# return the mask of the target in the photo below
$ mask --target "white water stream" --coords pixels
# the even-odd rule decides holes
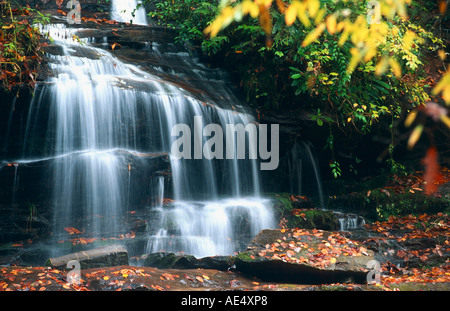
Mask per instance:
[[[46,159],[54,159],[52,182],[52,203],[55,209],[54,234],[56,241],[66,234],[64,228],[75,226],[94,237],[107,237],[123,233],[121,220],[132,207],[133,193],[147,191],[153,202],[150,206],[152,218],[148,220],[148,241],[145,252],[168,251],[192,254],[198,257],[231,254],[236,250],[242,237],[250,238],[263,229],[275,227],[269,201],[260,197],[258,164],[256,160],[239,160],[235,159],[219,160],[176,160],[171,158],[172,181],[174,200],[171,204],[161,204],[166,193],[164,176],[149,176],[145,183],[136,188],[130,187],[130,180],[135,168],[129,161],[130,154],[169,153],[172,144],[176,138],[170,135],[173,126],[180,123],[191,125],[195,116],[201,116],[205,124],[216,123],[225,128],[226,124],[247,124],[255,120],[251,115],[207,105],[194,98],[188,91],[141,70],[136,66],[124,63],[105,50],[93,47],[89,38],[81,39],[82,44],[71,37],[84,29],[67,28],[64,24],[47,25],[42,31],[48,32],[62,51],[61,55],[51,55],[49,65],[53,76],[40,86],[39,95],[35,96],[31,104],[27,124],[27,137],[32,137],[35,128],[39,127],[44,118],[48,124],[47,139],[51,141],[52,151]],[[112,1],[113,12],[129,11],[133,1]],[[25,152],[23,161],[33,161],[34,155]],[[144,24],[139,10],[135,22]],[[74,224],[74,219],[81,219],[80,223]]]

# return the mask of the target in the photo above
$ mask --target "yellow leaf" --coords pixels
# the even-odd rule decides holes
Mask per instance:
[[[443,91],[446,86],[450,86],[450,66],[449,66],[446,73],[443,77],[435,87],[432,92],[433,95],[436,95],[442,91]]]
[[[439,56],[441,60],[445,60],[446,58],[446,54],[444,50],[438,50],[438,56]]]
[[[410,127],[416,118],[417,114],[417,110],[414,110],[410,112],[407,117],[405,121],[405,127]]]
[[[444,89],[442,93],[442,97],[447,104],[450,103],[450,85],[447,85]]]
[[[440,115],[440,120],[450,128],[450,119],[447,115],[443,114]]]
[[[340,37],[339,42],[338,40],[338,44],[341,46],[344,45],[344,44],[347,40],[349,36],[350,32],[349,30],[345,29],[341,36]]]
[[[255,4],[255,2],[249,0],[242,2],[242,12],[244,15],[249,14],[252,18],[256,18],[258,16],[259,12],[259,8],[257,4]]]
[[[104,280],[109,280],[109,277],[108,276],[104,276],[103,279]]]
[[[352,54],[347,70],[348,73],[352,73],[358,64],[362,59],[363,58],[363,54],[356,48],[352,47],[350,50],[351,55]]]
[[[338,23],[336,27],[336,31],[339,32],[343,30],[346,25],[347,24],[343,21],[342,21]]]
[[[336,257],[335,259],[334,257],[330,259],[330,261],[332,264],[336,263]]]
[[[419,139],[422,133],[424,127],[422,124],[418,124],[420,125],[417,125],[409,137],[407,145],[409,149],[412,149]]]
[[[293,5],[295,4],[297,8],[297,13],[298,17],[305,27],[310,27],[311,24],[309,18],[306,13],[306,4],[302,2],[295,1],[293,4]]]
[[[320,3],[319,0],[309,0],[307,1],[308,13],[311,18],[314,18],[316,15],[320,7]]]
[[[325,28],[326,27],[324,23],[320,23],[315,29],[309,33],[302,43],[303,48],[304,47],[315,41],[321,35]]]
[[[293,4],[291,4],[287,9],[285,13],[285,21],[286,25],[290,26],[291,25],[295,22],[297,15],[297,11],[298,11],[297,7]]]
[[[217,20],[219,20],[219,16],[218,19],[217,19],[213,22],[207,27],[205,28],[204,32],[205,34],[209,34],[211,37],[215,37],[218,33],[219,32],[221,27],[221,23]]]
[[[403,43],[403,47],[406,51],[410,50],[413,44],[414,40],[417,36],[415,33],[409,30],[408,30],[404,36],[402,41]]]
[[[205,34],[209,34],[211,37],[215,37],[221,29],[226,27],[232,22],[235,15],[235,9],[231,7],[225,7],[221,12],[219,15],[209,26],[205,28],[204,32]]]
[[[402,75],[402,71],[401,67],[398,63],[398,62],[391,58],[389,59],[389,63],[394,72],[394,75],[398,78],[400,78]]]
[[[326,9],[322,8],[321,8],[317,14],[315,19],[314,21],[316,25],[322,22],[323,19],[326,14]]]
[[[389,62],[387,58],[388,57],[383,57],[380,62],[376,65],[375,70],[375,74],[378,75],[382,75],[386,70],[388,66]]]
[[[336,17],[335,15],[329,15],[326,20],[326,25],[327,29],[330,34],[334,34],[336,31],[337,22]]]
[[[268,8],[269,7],[270,7],[273,1],[274,0],[255,0],[255,3],[258,5],[262,5]]]

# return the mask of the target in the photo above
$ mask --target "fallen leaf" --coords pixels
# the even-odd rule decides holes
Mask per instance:
[[[63,229],[66,230],[68,232],[69,232],[70,235],[83,233],[77,229],[73,227],[67,227]]]

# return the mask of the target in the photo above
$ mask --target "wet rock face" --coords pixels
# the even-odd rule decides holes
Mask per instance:
[[[26,161],[19,163],[8,163],[0,167],[0,193],[2,217],[0,217],[0,243],[22,243],[28,239],[45,238],[50,236],[55,215],[55,206],[65,203],[51,201],[52,189],[54,182],[53,178],[59,168],[58,164],[66,159],[57,157],[34,161]],[[115,150],[115,154],[120,155],[123,161],[121,170],[124,175],[130,174],[130,187],[148,182],[149,178],[163,175],[167,176],[170,172],[170,166],[168,155],[164,153],[156,154],[136,154],[123,150]],[[144,207],[148,202],[148,194],[144,191],[135,190],[133,200],[135,208]],[[136,232],[143,225],[133,224],[132,230]],[[68,161],[76,162],[76,156],[72,155]],[[72,221],[76,224],[76,218]]]
[[[148,255],[145,261],[144,266],[149,267],[155,267],[161,269],[214,269],[224,271],[228,271],[234,263],[234,258],[231,256],[217,256],[200,258],[196,258],[190,255],[179,255],[172,253],[168,253],[160,252],[158,253],[153,253]]]
[[[113,266],[128,265],[128,254],[127,250],[124,246],[120,245],[109,245],[109,246],[83,251],[62,256],[61,257],[51,258],[47,261],[47,265],[52,267],[59,268],[66,268],[68,264],[72,261],[77,261],[83,269],[104,267]]]
[[[252,242],[246,251],[239,254],[235,259],[236,267],[239,271],[265,279],[301,284],[340,283],[348,282],[361,283],[366,282],[368,262],[374,259],[374,253],[358,243],[350,240],[338,233],[319,230],[286,229],[288,230],[263,230]]]

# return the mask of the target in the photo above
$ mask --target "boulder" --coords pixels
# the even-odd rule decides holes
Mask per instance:
[[[144,266],[149,267],[155,267],[161,269],[213,269],[217,270],[226,271],[234,264],[234,260],[232,256],[219,256],[205,257],[199,259],[191,255],[181,254],[168,253],[164,252],[158,252],[156,253],[152,253],[148,255],[145,261]]]
[[[302,284],[344,283],[348,282],[365,284],[369,270],[366,265],[375,258],[372,251],[366,249],[363,245],[348,239],[338,232],[332,232],[320,230],[289,229],[273,230],[268,229],[260,232],[253,240],[246,251],[240,253],[236,256],[235,263],[238,271],[258,277],[263,280]]]
[[[337,214],[330,210],[325,210],[314,208],[314,202],[309,198],[302,196],[296,196],[285,193],[280,193],[270,194],[266,194],[272,199],[273,207],[277,218],[281,219],[285,226],[288,228],[319,229],[332,231],[340,229],[340,221]]]
[[[66,255],[54,258],[49,258],[46,265],[57,268],[67,268],[67,265],[70,261],[75,260],[79,262],[82,269],[117,266],[124,265],[128,265],[128,251],[124,246],[120,245],[109,245],[109,246],[73,253]]]

